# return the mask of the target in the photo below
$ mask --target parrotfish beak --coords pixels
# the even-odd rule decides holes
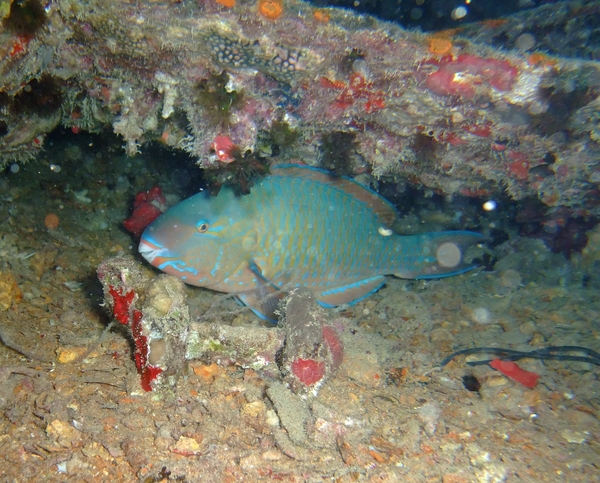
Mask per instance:
[[[159,259],[164,258],[168,254],[168,250],[159,244],[144,237],[142,237],[138,249],[140,254],[151,264],[155,266],[160,265]]]
[[[192,279],[187,278],[190,276],[198,278],[198,270],[193,267],[189,267],[180,257],[176,255],[168,248],[155,241],[152,237],[144,234],[140,242],[138,249],[140,253],[150,264],[168,274],[174,276],[178,277],[187,282],[193,284]]]

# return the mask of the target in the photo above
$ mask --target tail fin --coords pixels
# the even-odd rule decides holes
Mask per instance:
[[[486,237],[478,233],[467,231],[449,231],[445,232],[437,232],[405,237],[402,239],[403,251],[409,256],[405,258],[411,260],[406,264],[395,275],[401,278],[420,279],[429,279],[446,277],[461,274],[478,266],[464,262],[464,255],[467,248],[473,245],[484,241]]]

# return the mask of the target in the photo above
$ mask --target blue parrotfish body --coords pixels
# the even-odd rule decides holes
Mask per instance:
[[[411,279],[439,278],[462,273],[474,267],[463,261],[466,247],[484,240],[482,234],[466,231],[452,231],[403,236],[391,232],[388,228],[397,216],[393,206],[374,192],[350,179],[334,177],[321,170],[294,165],[272,167],[270,175],[257,182],[249,195],[239,197],[226,187],[215,197],[209,197],[207,193],[198,193],[165,212],[146,229],[142,236],[138,251],[153,265],[168,274],[181,278],[185,283],[235,295],[259,316],[272,320],[276,304],[266,302],[270,294],[277,294],[294,287],[305,287],[313,292],[319,303],[326,307],[353,303],[371,294],[382,286],[388,274]]]

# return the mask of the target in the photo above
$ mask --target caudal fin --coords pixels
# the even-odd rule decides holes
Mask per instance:
[[[467,231],[448,231],[446,232],[436,232],[413,236],[403,237],[403,251],[415,255],[404,258],[411,260],[394,275],[401,278],[424,279],[441,278],[461,274],[478,266],[465,261],[465,253],[467,248],[474,244],[483,242],[486,237],[478,233]]]

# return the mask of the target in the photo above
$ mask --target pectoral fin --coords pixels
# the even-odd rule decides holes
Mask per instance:
[[[357,302],[377,291],[385,282],[385,278],[381,276],[374,277],[358,281],[321,292],[314,293],[318,302],[325,307],[333,307],[345,304],[352,304]]]
[[[255,263],[251,261],[246,269],[251,272],[256,280],[256,288],[250,291],[237,294],[237,297],[240,302],[247,306],[258,316],[262,319],[273,323],[277,323],[277,317],[275,313],[277,309],[279,302],[285,294],[277,287],[264,278],[260,269]]]

